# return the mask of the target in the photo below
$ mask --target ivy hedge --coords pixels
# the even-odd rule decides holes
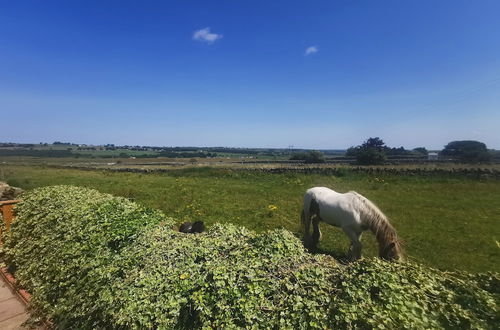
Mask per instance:
[[[120,251],[135,240],[140,231],[144,230],[149,226],[163,222],[174,225],[173,219],[167,218],[160,211],[146,209],[126,199],[103,194],[95,190],[70,186],[55,186],[36,189],[27,193],[16,207],[16,219],[6,240],[6,260],[16,277],[28,290],[32,295],[32,304],[41,314],[52,317],[56,324],[64,326],[75,319],[99,320],[106,307],[101,305],[101,287],[108,287],[116,278],[116,266],[120,258]]]
[[[237,226],[217,224],[201,234],[182,234],[171,229],[175,221],[157,211],[145,209],[127,200],[100,193],[94,190],[67,186],[54,186],[27,192],[17,210],[17,219],[6,242],[5,260],[16,267],[16,276],[33,295],[33,308],[51,319],[58,328],[158,329],[227,328],[494,328],[499,324],[500,275],[496,273],[476,274],[444,272],[412,263],[390,263],[377,259],[365,259],[345,266],[337,264],[330,256],[307,254],[300,240],[288,231],[280,229],[258,234]]]

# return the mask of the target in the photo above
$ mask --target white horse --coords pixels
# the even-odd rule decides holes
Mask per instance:
[[[301,217],[304,228],[304,242],[306,247],[314,249],[321,238],[321,232],[319,228],[319,222],[322,221],[342,229],[351,241],[350,253],[352,260],[360,259],[362,246],[360,240],[362,232],[369,229],[375,234],[379,245],[379,256],[387,260],[395,260],[402,259],[402,250],[396,232],[385,215],[381,212],[377,206],[363,196],[353,191],[346,193],[339,193],[325,187],[316,187],[308,189],[304,197],[304,203]],[[312,237],[310,234],[310,226],[312,222],[313,230]]]

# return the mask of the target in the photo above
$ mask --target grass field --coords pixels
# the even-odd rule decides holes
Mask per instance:
[[[481,180],[457,176],[406,176],[387,174],[377,176],[346,171],[344,176],[254,173],[224,169],[204,168],[172,171],[167,174],[150,174],[118,173],[107,171],[87,171],[36,166],[14,166],[0,164],[0,180],[25,189],[56,184],[70,184],[95,188],[101,191],[133,199],[141,204],[159,209],[181,221],[190,220],[204,220],[208,225],[218,222],[235,223],[259,231],[283,226],[300,236],[299,217],[302,197],[306,189],[315,186],[326,186],[340,192],[355,190],[372,200],[386,213],[405,242],[405,248],[409,258],[431,266],[446,270],[489,271],[500,271],[500,180]],[[349,243],[341,230],[322,224],[323,240],[320,245],[321,251],[342,259]],[[363,255],[368,256],[376,255],[376,244],[371,233],[367,232],[363,237]]]

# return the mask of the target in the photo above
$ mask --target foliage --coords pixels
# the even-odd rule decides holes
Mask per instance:
[[[410,156],[414,154],[410,151],[401,146],[401,147],[398,148],[394,147],[393,148],[385,147],[384,150],[387,156]]]
[[[7,242],[7,259],[18,267],[16,275],[32,293],[34,307],[53,318],[56,327],[129,329],[164,328],[366,328],[376,327],[397,328],[493,328],[499,323],[498,309],[500,278],[497,273],[479,274],[447,273],[412,263],[388,263],[379,259],[367,259],[344,266],[338,265],[331,257],[306,253],[300,240],[287,230],[279,229],[259,234],[238,226],[215,224],[204,234],[184,234],[172,230],[173,221],[158,212],[144,209],[122,198],[117,198],[89,189],[65,186],[56,186],[37,189],[27,193],[24,200],[17,208],[18,216]]]
[[[413,263],[388,263],[378,259],[366,259],[349,265],[343,269],[338,269],[334,277],[334,286],[340,291],[333,299],[333,303],[336,307],[336,323],[343,328],[487,328],[493,328],[500,320],[498,312],[500,281],[499,273],[478,274],[474,275],[463,273],[445,273]]]
[[[123,281],[118,281],[110,290],[110,306],[115,306],[113,313],[113,327],[123,327],[139,329],[148,328],[187,328],[210,327],[214,328],[257,327],[278,327],[299,328],[309,324],[328,324],[328,314],[318,306],[328,306],[333,292],[328,280],[332,269],[323,267],[323,261],[333,263],[333,259],[322,256],[313,256],[305,252],[300,240],[286,230],[276,230],[259,235],[240,227],[216,224],[203,234],[189,235],[178,233],[164,227],[159,227],[145,234],[133,245],[124,251],[124,260],[129,267],[125,268]]]
[[[382,139],[381,139],[377,137],[373,138],[368,138],[361,146],[365,148],[372,148],[376,149],[380,151],[384,149],[386,146]]]
[[[365,165],[370,165],[383,164],[386,160],[386,147],[384,142],[380,138],[376,137],[367,139],[362,145],[355,147],[351,147],[347,150],[346,154],[347,156],[356,157],[358,164]]]
[[[290,158],[290,160],[304,160],[306,164],[307,163],[324,163],[325,161],[323,152],[316,150],[311,150],[313,151],[305,152],[297,152],[293,154]]]
[[[491,156],[487,149],[485,144],[477,141],[466,140],[464,141],[453,141],[447,144],[441,152],[441,155],[453,157],[461,161],[466,162],[474,163],[481,162],[487,162],[491,160]]]
[[[424,147],[419,147],[412,149],[412,152],[415,154],[426,156],[428,155],[428,150]]]
[[[25,194],[21,203],[16,207],[17,217],[6,240],[7,251],[6,260],[16,270],[15,275],[33,295],[33,304],[39,311],[53,318],[56,323],[65,325],[65,320],[74,313],[81,317],[89,317],[93,313],[99,314],[100,307],[94,303],[98,301],[99,289],[108,285],[117,269],[112,266],[115,259],[119,257],[120,250],[132,242],[138,233],[149,225],[163,221],[171,225],[173,221],[165,217],[161,212],[146,209],[123,198],[119,198],[90,189],[67,186],[54,186],[36,189]]]
[[[376,137],[374,138],[369,138],[359,146],[349,148],[346,153],[346,156],[353,157],[358,157],[361,153],[369,151],[375,151],[381,153],[383,153],[384,157],[387,152],[393,150],[397,155],[397,148],[390,148],[386,146],[382,139]],[[401,147],[403,150],[405,148]]]
[[[415,148],[410,151],[401,146],[400,148],[386,146],[382,139],[376,137],[367,139],[361,146],[351,147],[346,151],[346,156],[351,157],[356,157],[358,164],[363,165],[371,165],[384,164],[388,158],[391,159],[397,158],[408,159],[408,157],[422,157],[427,156],[428,152],[426,148],[422,147]]]
[[[179,158],[190,158],[197,157],[201,158],[212,157],[217,157],[217,154],[208,152],[208,153],[203,151],[189,152],[177,152],[167,151],[163,151],[159,153],[158,153],[157,157]]]
[[[64,157],[73,157],[75,156],[71,151],[67,150],[32,150],[30,149],[0,149],[0,156],[18,156],[41,157],[51,157],[55,158]]]

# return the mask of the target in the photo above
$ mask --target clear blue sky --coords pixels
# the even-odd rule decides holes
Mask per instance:
[[[19,1],[0,1],[0,142],[41,142],[66,141],[75,143],[180,146],[286,147],[330,149],[343,148],[360,144],[369,137],[379,136],[390,146],[410,148],[424,146],[430,149],[439,149],[452,140],[472,139],[485,142],[488,147],[500,149],[500,0],[403,1],[273,1],[222,0],[212,1]]]

